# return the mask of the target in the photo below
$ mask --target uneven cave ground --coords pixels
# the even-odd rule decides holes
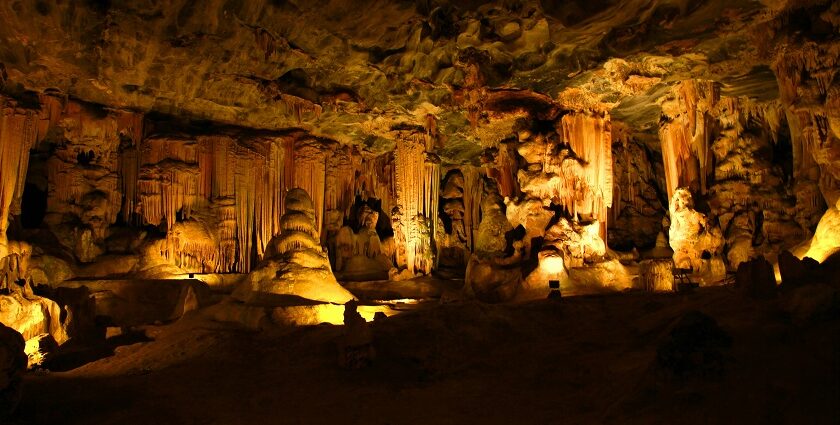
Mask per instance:
[[[840,0],[148,0],[0,0],[0,424],[131,423],[425,423],[840,423]]]
[[[415,311],[372,323],[377,358],[369,368],[351,371],[338,367],[336,344],[342,326],[326,325],[275,332],[249,332],[206,319],[201,311],[190,313],[173,324],[143,328],[154,340],[121,346],[115,354],[67,372],[33,373],[26,377],[23,400],[14,424],[255,423],[369,423],[373,424],[432,423],[693,423],[836,423],[838,417],[840,318],[797,324],[776,300],[755,301],[726,287],[714,287],[687,294],[620,294],[572,297],[517,305],[493,305],[476,302],[451,303]],[[723,362],[710,368],[701,358],[681,374],[658,360],[657,350],[670,345],[674,329],[688,313],[706,315],[732,344],[711,345]],[[709,332],[693,331],[691,339],[701,345]],[[701,353],[690,343],[684,348],[692,357]]]

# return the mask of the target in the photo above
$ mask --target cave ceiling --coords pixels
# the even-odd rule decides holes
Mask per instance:
[[[391,149],[396,129],[436,127],[444,143],[439,155],[448,163],[475,161],[483,145],[513,135],[525,118],[550,119],[565,110],[601,110],[641,135],[650,134],[653,148],[662,102],[674,84],[688,78],[719,81],[725,95],[767,100],[778,98],[778,86],[770,66],[781,37],[796,37],[796,31],[775,32],[783,18],[788,28],[804,25],[812,35],[828,22],[796,22],[796,16],[784,14],[795,5],[783,0],[652,0],[430,1],[364,0],[356,1],[246,0],[4,1],[0,7],[0,74],[4,93],[54,92],[111,107],[266,130],[296,129],[379,152]]]

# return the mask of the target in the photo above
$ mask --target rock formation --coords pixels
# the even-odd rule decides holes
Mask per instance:
[[[357,281],[370,280],[384,280],[388,278],[389,271],[392,267],[390,247],[384,245],[376,230],[376,226],[379,219],[379,213],[364,204],[357,213],[360,227],[358,232],[354,232],[351,226],[347,225],[342,226],[336,233],[331,244],[335,250],[331,253],[334,257],[335,270],[342,280],[353,280]]]
[[[522,260],[524,243],[520,240],[508,241],[512,228],[502,210],[503,205],[497,194],[491,194],[483,199],[481,204],[482,218],[477,234],[475,252],[471,257],[467,266],[464,289],[466,295],[483,301],[492,302],[508,301],[514,297],[519,287],[522,276],[519,264]],[[512,249],[508,252],[509,244]]]
[[[695,210],[691,193],[686,188],[677,188],[672,197],[669,210],[670,214],[669,242],[671,247],[674,251],[673,258],[676,267],[700,272],[705,274],[707,283],[714,283],[722,279],[726,269],[722,269],[723,263],[720,257],[723,243],[720,230],[701,213]]]
[[[34,283],[55,285],[72,277],[148,278],[248,274],[256,292],[298,293],[308,280],[280,279],[272,270],[296,276],[320,270],[333,288],[332,268],[341,280],[412,280],[423,276],[468,277],[472,285],[495,267],[506,289],[490,299],[508,299],[523,276],[527,287],[543,288],[550,274],[583,292],[603,290],[605,273],[616,272],[613,288],[625,287],[639,260],[662,257],[665,227],[677,269],[692,268],[693,277],[710,285],[758,255],[773,263],[783,250],[824,262],[840,245],[836,232],[840,191],[840,96],[836,80],[839,10],[832,2],[729,2],[713,0],[689,6],[535,1],[464,3],[439,0],[411,4],[384,0],[316,3],[263,1],[218,2],[199,8],[191,2],[63,2],[11,2],[0,7],[0,188],[0,252],[6,287],[21,278],[18,263],[31,261]],[[311,201],[311,210],[290,212],[313,221],[304,232],[285,220],[287,192],[303,188]],[[508,238],[486,235],[503,228]]]
[[[284,207],[285,211],[280,221],[280,235],[272,241],[271,254],[267,259],[250,273],[246,279],[235,291],[233,295],[238,300],[250,303],[270,302],[283,296],[298,297],[307,300],[343,304],[355,297],[338,284],[330,266],[328,257],[321,247],[315,221],[315,211],[312,201],[305,190],[297,188],[285,193]]]

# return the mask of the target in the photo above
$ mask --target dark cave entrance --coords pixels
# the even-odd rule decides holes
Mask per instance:
[[[40,227],[43,222],[47,209],[47,190],[43,190],[33,183],[26,183],[24,189],[22,196],[21,210],[21,214],[20,218],[22,227],[28,229],[35,229]]]

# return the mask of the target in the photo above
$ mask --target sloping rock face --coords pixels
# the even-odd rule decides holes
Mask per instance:
[[[351,293],[338,284],[330,266],[329,259],[320,246],[318,232],[315,226],[315,215],[312,201],[307,193],[301,189],[293,189],[286,194],[285,203],[285,213],[281,220],[281,233],[273,243],[276,254],[250,273],[248,277],[235,291],[233,295],[236,299],[250,303],[275,302],[283,300],[283,296],[299,297],[307,300],[343,304],[355,298]]]

